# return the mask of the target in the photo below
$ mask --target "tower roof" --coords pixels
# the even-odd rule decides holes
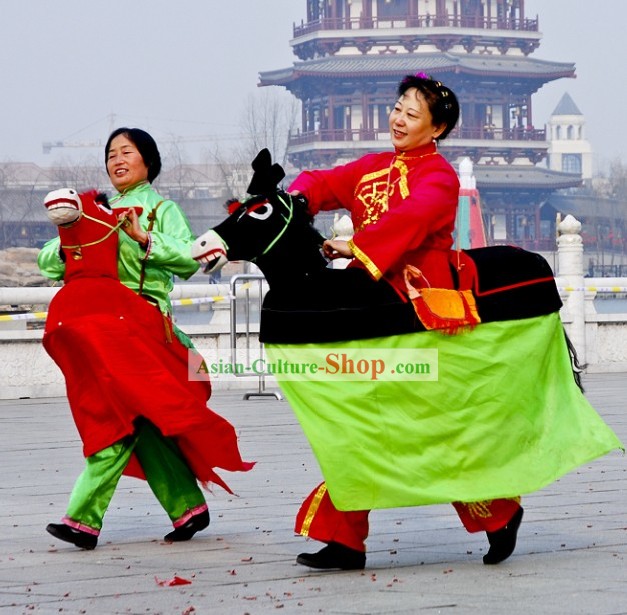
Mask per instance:
[[[507,186],[511,188],[527,187],[540,190],[551,190],[577,187],[581,185],[581,177],[575,174],[557,171],[530,165],[475,165],[474,170],[479,190],[488,190],[489,188]]]
[[[405,54],[328,56],[311,60],[294,63],[292,67],[260,73],[260,85],[283,85],[305,76],[325,77],[368,76],[378,76],[388,74],[397,74],[402,75],[420,70],[438,75],[446,73],[460,73],[488,76],[508,76],[515,75],[544,82],[565,77],[573,77],[575,68],[573,63],[562,63],[517,56],[489,56],[474,54],[437,53],[409,53]]]
[[[576,104],[568,93],[564,93],[562,97],[552,114],[553,116],[566,115],[582,115]]]

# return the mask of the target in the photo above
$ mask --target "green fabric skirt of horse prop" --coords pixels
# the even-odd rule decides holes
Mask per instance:
[[[299,420],[317,458],[335,506],[341,510],[359,510],[514,497],[541,489],[566,473],[623,445],[586,399],[575,381],[558,313],[528,319],[488,323],[451,337],[435,331],[346,342],[320,344],[266,345],[269,368],[282,372],[275,377]]]

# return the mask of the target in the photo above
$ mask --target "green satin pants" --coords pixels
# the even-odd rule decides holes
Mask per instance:
[[[196,479],[175,442],[170,438],[165,438],[154,425],[146,420],[140,419],[134,434],[87,458],[85,469],[78,478],[72,491],[64,521],[74,527],[97,534],[102,527],[103,519],[121,476],[133,452],[137,457],[151,489],[175,526],[189,518],[189,513],[206,509],[206,501]]]

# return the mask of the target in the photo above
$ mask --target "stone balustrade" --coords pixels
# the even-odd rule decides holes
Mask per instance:
[[[597,313],[593,301],[599,292],[626,291],[627,278],[585,278],[583,266],[583,244],[580,233],[582,225],[570,215],[558,224],[557,255],[557,284],[564,302],[561,315],[566,330],[577,351],[579,359],[589,372],[627,372],[627,313]],[[60,371],[44,350],[41,343],[42,330],[28,330],[24,321],[2,322],[0,316],[0,399],[36,398],[61,396],[65,394],[64,381]],[[228,362],[229,349],[238,344],[234,340],[245,337],[245,344],[258,347],[258,324],[244,323],[241,333],[234,330],[233,306],[239,301],[241,313],[250,314],[249,309],[241,309],[242,304],[254,299],[258,305],[260,289],[238,290],[234,303],[232,287],[227,284],[182,284],[176,286],[171,296],[175,301],[210,304],[211,316],[207,323],[183,327],[201,351],[220,351]],[[54,288],[0,288],[0,305],[47,305],[58,289]],[[240,378],[213,378],[214,388],[256,388],[257,377],[252,375]]]

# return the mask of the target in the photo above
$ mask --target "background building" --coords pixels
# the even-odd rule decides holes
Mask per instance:
[[[593,177],[592,160],[592,151],[591,144],[587,141],[585,131],[585,118],[569,94],[565,93],[554,110],[547,124],[547,137],[549,142],[548,155],[548,167],[553,170],[579,174],[584,182],[589,184]]]

